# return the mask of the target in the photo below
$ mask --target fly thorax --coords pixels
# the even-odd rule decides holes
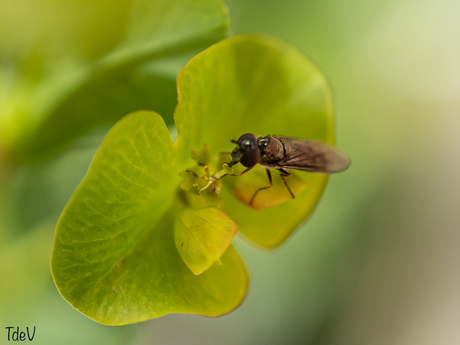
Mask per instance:
[[[264,155],[268,158],[272,160],[279,160],[283,158],[285,149],[284,148],[283,143],[279,140],[273,137],[270,137],[266,146],[265,149]]]

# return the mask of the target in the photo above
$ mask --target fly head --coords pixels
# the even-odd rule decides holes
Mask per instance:
[[[236,143],[236,147],[231,151],[232,161],[233,165],[239,162],[245,167],[248,168],[255,166],[258,162],[260,157],[260,153],[258,145],[257,139],[254,135],[250,133],[246,133],[241,136]]]

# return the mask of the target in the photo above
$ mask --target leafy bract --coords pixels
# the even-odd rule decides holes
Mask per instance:
[[[326,79],[316,66],[295,48],[278,39],[257,35],[241,35],[222,41],[194,57],[178,74],[178,104],[175,115],[176,124],[180,134],[176,142],[178,146],[185,147],[183,160],[192,149],[206,143],[215,155],[222,151],[230,151],[234,146],[229,142],[248,132],[257,135],[274,134],[321,141],[333,145],[335,136],[332,97],[331,90]],[[256,211],[238,201],[232,194],[247,195],[246,186],[266,187],[269,183],[264,170],[258,166],[241,177],[225,177],[222,182],[230,188],[222,189],[223,210],[238,224],[240,230],[247,238],[263,247],[272,248],[281,244],[314,209],[328,179],[328,175],[303,172],[296,172],[297,177],[303,180],[306,186],[295,198],[264,210]],[[276,171],[272,172],[275,188],[281,188],[278,193],[288,193]],[[272,191],[260,191],[258,198],[267,197]]]
[[[238,230],[238,226],[223,212],[216,208],[204,208],[199,210],[187,209],[182,212],[175,222],[175,243],[178,251],[185,263],[195,275],[199,275],[216,263],[219,263],[220,258],[230,245]]]
[[[172,116],[176,100],[175,77],[178,70],[197,52],[226,36],[228,20],[225,4],[220,0],[123,0],[115,2],[106,0],[84,1],[41,0],[33,4],[20,0],[0,3],[0,89],[5,92],[0,93],[0,147],[5,145],[10,160],[36,160],[50,155],[78,137],[99,126],[110,126],[127,113],[140,109],[149,109],[161,111],[167,122],[172,124]],[[12,20],[19,17],[23,20]]]
[[[298,173],[294,173],[291,177],[285,177],[285,180],[278,178],[276,171],[272,174],[276,177],[273,182],[273,177],[272,175],[273,187],[258,191],[259,188],[269,187],[269,181],[266,174],[263,171],[257,170],[253,174],[251,179],[235,179],[232,189],[236,198],[244,204],[256,210],[263,210],[284,203],[292,198],[289,189],[294,195],[298,195],[306,186],[306,182],[300,177]],[[284,180],[289,187],[288,190],[284,182]]]
[[[247,274],[243,263],[233,248],[229,248],[221,258],[222,265],[215,266],[199,276],[195,276],[184,263],[174,245],[174,223],[173,204],[180,180],[176,171],[182,169],[182,163],[175,163],[173,145],[161,116],[153,112],[141,111],[126,117],[115,125],[105,139],[95,157],[87,175],[70,200],[63,212],[57,226],[52,258],[52,271],[55,282],[64,298],[75,308],[98,322],[115,325],[137,322],[171,313],[191,313],[213,316],[228,313],[240,304],[245,295],[248,281]]]
[[[53,276],[61,294],[76,308],[96,321],[108,324],[126,324],[177,312],[214,316],[230,312],[240,304],[247,292],[248,278],[243,262],[230,243],[238,227],[248,239],[263,247],[272,248],[282,243],[313,210],[327,182],[327,175],[295,171],[290,183],[296,195],[295,199],[290,198],[282,180],[275,173],[273,190],[261,191],[255,208],[247,206],[247,198],[258,188],[267,185],[265,170],[257,166],[243,176],[226,176],[215,182],[207,174],[212,171],[223,175],[228,173],[228,166],[223,168],[219,153],[233,149],[230,141],[247,132],[262,135],[269,133],[334,143],[333,114],[330,88],[321,72],[297,50],[277,39],[256,35],[242,35],[220,42],[194,57],[180,72],[177,80],[178,102],[174,116],[179,136],[173,145],[166,126],[158,114],[146,111],[131,114],[116,124],[104,140],[85,178],[64,209],[57,227],[52,259]],[[203,198],[220,190],[219,201]],[[206,201],[221,205],[221,210],[206,207]]]

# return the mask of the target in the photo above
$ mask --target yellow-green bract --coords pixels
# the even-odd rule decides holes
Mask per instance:
[[[193,274],[179,255],[174,238],[174,224],[183,212],[196,212],[182,197],[180,173],[196,164],[191,155],[193,149],[208,145],[212,157],[232,148],[230,141],[247,132],[258,134],[271,133],[321,141],[334,145],[333,111],[330,88],[321,72],[303,55],[291,46],[277,39],[255,35],[243,35],[224,40],[194,57],[178,74],[178,103],[174,117],[179,135],[175,143],[171,142],[166,126],[158,114],[145,111],[134,113],[117,123],[107,136],[97,154],[86,177],[70,200],[61,216],[56,232],[52,261],[53,276],[61,294],[76,308],[96,321],[108,324],[123,324],[141,321],[170,313],[191,313],[212,316],[228,313],[241,303],[247,291],[248,276],[243,262],[231,244],[220,259],[221,264],[208,266],[220,253],[212,255],[200,269],[210,267],[198,275]],[[241,184],[257,183],[258,174],[266,174],[258,167],[244,176],[223,178],[221,211],[233,221],[245,237],[260,246],[270,248],[280,245],[313,210],[327,182],[327,175],[298,172],[306,187],[295,198],[261,211],[255,210],[240,202],[234,195]],[[193,263],[197,257],[192,256],[186,259]]]

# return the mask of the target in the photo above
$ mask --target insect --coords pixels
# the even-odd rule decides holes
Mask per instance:
[[[270,169],[277,169],[280,173],[281,177],[291,196],[295,198],[285,178],[292,176],[286,169],[293,169],[321,173],[334,173],[346,170],[350,164],[350,159],[341,151],[320,141],[297,139],[289,137],[274,135],[256,136],[250,133],[245,133],[237,140],[230,140],[237,145],[230,153],[232,158],[231,162],[227,163],[230,167],[240,163],[247,169],[238,174],[226,174],[232,176],[241,176],[253,168],[256,164],[260,164],[266,171],[269,182],[269,186],[259,188],[252,197],[249,204],[251,205],[259,192],[273,186],[272,178]]]

